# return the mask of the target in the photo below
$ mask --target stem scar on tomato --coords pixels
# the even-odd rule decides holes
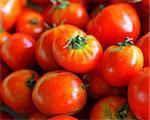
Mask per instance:
[[[36,19],[31,19],[29,22],[34,25],[38,24],[38,20]]]
[[[33,88],[36,82],[34,78],[35,76],[33,73],[31,76],[27,81],[27,85],[31,90]]]

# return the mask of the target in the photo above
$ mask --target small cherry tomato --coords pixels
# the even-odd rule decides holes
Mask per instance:
[[[32,9],[26,8],[21,12],[21,13],[18,18],[16,25],[16,31],[19,32],[28,34],[35,38],[38,38],[40,35],[44,30],[44,19],[42,15],[36,11]]]
[[[52,44],[54,40],[58,38],[59,35],[67,29],[67,30],[70,29],[77,29],[76,27],[69,25],[61,25],[57,27],[44,32],[39,38],[39,40],[37,41],[35,54],[36,56],[37,61],[41,68],[46,71],[55,70],[59,69],[60,68],[58,64],[55,61],[52,50]]]
[[[57,115],[59,116],[54,116],[54,117],[47,119],[50,120],[79,120],[71,116],[65,115]]]
[[[97,66],[97,65],[101,59],[101,58],[103,51],[103,50],[100,43],[99,42],[95,37],[91,35],[87,35],[86,33],[79,29],[72,29],[74,30],[70,30],[61,34],[58,39],[54,40],[52,50],[53,48],[53,53],[56,61],[59,65],[68,70],[74,72],[79,73],[83,73],[88,72],[96,68]]]
[[[25,114],[33,112],[36,109],[32,100],[32,89],[34,85],[39,77],[37,73],[31,70],[27,70],[23,69],[24,70],[19,70],[12,73],[5,78],[2,83],[2,90],[1,92],[2,98],[6,105],[7,105],[13,110],[21,114]]]
[[[13,115],[8,114],[10,113],[2,112],[1,110],[0,115],[0,120],[13,120],[15,119],[11,116]]]
[[[47,22],[51,25],[56,24],[56,25],[63,24],[63,23],[66,24],[70,24],[76,26],[80,28],[84,28],[86,24],[87,24],[89,19],[88,14],[85,8],[81,4],[77,3],[64,2],[60,4],[61,5],[53,6],[51,5],[46,8],[43,13]]]
[[[116,120],[114,119],[119,120],[128,120],[135,119],[135,118],[131,112],[127,103],[126,102],[125,98],[117,96],[110,96],[105,98],[104,98],[97,102],[92,109],[90,116],[90,120]]]
[[[49,117],[46,115],[38,111],[34,111],[36,112],[31,113],[29,116],[28,120],[47,120]]]
[[[141,48],[142,51],[144,56],[144,66],[146,67],[150,66],[150,55],[149,57],[150,53],[150,32],[148,32],[148,33],[141,37],[137,43],[136,45],[140,48]]]
[[[49,115],[68,114],[72,114],[77,112],[81,110],[84,106],[86,102],[87,97],[86,92],[86,90],[83,83],[82,83],[81,79],[74,74],[66,71],[65,70],[63,71],[55,71],[47,73],[40,78],[36,84],[33,91],[32,96],[34,103],[39,110],[43,113]]]
[[[101,43],[103,48],[105,49],[111,45],[113,45],[117,43],[118,42],[122,42],[125,37],[131,37],[133,38],[133,42],[135,42],[139,35],[140,31],[140,21],[138,16],[134,8],[128,4],[124,3],[120,3],[118,4],[114,4],[104,8],[96,17],[91,20],[87,26],[87,33],[90,34],[94,35],[100,42]]]
[[[149,100],[150,102],[149,90],[150,86],[149,88],[150,72],[150,68],[146,67],[148,68],[144,68],[143,70],[139,71],[139,73],[134,76],[130,83],[128,87],[128,101],[131,109],[137,118],[141,120],[143,119],[146,120],[150,119],[149,112]]]
[[[25,68],[33,68],[35,65],[35,61],[34,56],[36,41],[30,36],[26,34],[20,33],[14,33],[14,34],[10,36],[9,40],[6,41],[3,45],[1,51],[2,58],[4,61],[5,62],[9,65],[9,67],[13,69],[13,70]]]
[[[106,52],[104,52],[100,66],[100,68],[99,68],[103,77],[107,84],[118,87],[122,87],[128,85],[129,82],[133,76],[138,70],[142,69],[144,60],[143,57],[142,51],[138,47],[134,46],[132,41],[130,41],[130,38],[128,38],[123,42],[119,42],[118,45],[111,46],[104,51]]]

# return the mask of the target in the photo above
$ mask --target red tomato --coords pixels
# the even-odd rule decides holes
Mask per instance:
[[[108,84],[113,86],[120,87],[128,85],[128,84],[132,77],[138,70],[142,69],[143,65],[143,56],[142,52],[139,47],[134,46],[130,40],[131,39],[126,39],[124,42],[117,45],[111,46],[105,50],[104,54],[103,55],[101,65],[100,64],[101,73],[105,80]]]
[[[149,88],[150,72],[150,68],[144,68],[143,70],[139,71],[139,73],[134,76],[128,87],[128,101],[131,109],[137,118],[141,120],[144,119],[146,120],[150,119],[149,108],[149,103],[150,99],[149,94]]]
[[[15,119],[11,116],[13,115],[7,114],[9,113],[3,112],[1,110],[0,115],[0,120],[13,120]]]
[[[9,39],[9,40],[6,41],[3,45],[1,50],[1,54],[4,61],[5,62],[14,70],[19,69],[26,68],[30,68],[34,67],[35,63],[34,54],[36,41],[30,36],[26,34],[20,33],[16,33],[12,35],[11,35]]]
[[[4,42],[7,41],[10,36],[11,35],[7,32],[3,31],[1,32],[0,33],[0,49],[1,49]]]
[[[31,2],[41,5],[46,5],[51,2],[50,1],[50,0],[31,0]]]
[[[150,5],[150,1],[148,0],[142,0],[143,4],[147,7],[149,7]]]
[[[128,106],[126,102],[125,98],[117,96],[109,96],[111,97],[107,97],[102,99],[94,105],[94,106],[91,112],[90,116],[90,120],[116,120],[114,119],[119,120],[117,119],[124,120],[122,119],[128,120],[135,119]]]
[[[21,0],[1,0],[0,5],[0,12],[2,15],[2,24],[4,29],[6,30],[10,30],[13,26],[16,21],[18,16],[21,12],[21,10],[23,6],[22,7],[20,2],[19,1]]]
[[[19,17],[18,16],[18,20],[16,24],[16,31],[19,32],[25,33],[30,35],[35,38],[38,38],[40,35],[44,30],[44,19],[42,15],[38,12],[32,9],[26,8],[21,12],[21,13]]]
[[[150,32],[149,25],[150,27],[149,16],[150,13],[148,12],[149,13],[145,13],[147,14],[143,16],[141,21],[142,23],[142,33],[145,34],[148,32]]]
[[[115,44],[124,40],[125,37],[132,37],[134,42],[135,42],[140,32],[140,21],[138,16],[133,7],[128,4],[124,3],[119,3],[121,4],[116,4],[110,5],[102,10],[96,17],[91,20],[87,26],[87,33],[90,34],[94,35],[101,43],[102,45],[105,49],[111,45]]]
[[[47,22],[52,25],[54,24],[58,25],[63,23],[66,24],[70,24],[76,26],[80,28],[84,28],[86,24],[87,24],[89,19],[88,14],[85,8],[81,4],[77,3],[69,3],[67,2],[66,6],[62,8],[60,7],[64,4],[63,3],[59,5],[53,9],[52,9],[53,7],[51,5],[46,8],[43,13]]]
[[[125,94],[126,91],[125,88],[119,88],[110,86],[105,83],[104,78],[98,73],[100,72],[94,71],[93,71],[87,74],[87,76],[88,85],[89,85],[88,89],[89,95],[93,97],[94,98],[99,98],[97,99],[111,95],[121,95]]]
[[[144,66],[146,67],[150,66],[150,55],[149,57],[150,53],[150,32],[148,32],[148,33],[141,37],[137,43],[136,45],[140,48],[141,48],[142,51],[144,56]]]
[[[71,73],[64,70],[65,71],[56,71],[50,72],[42,76],[38,81],[35,86],[32,94],[32,98],[36,106],[41,112],[46,114],[49,115],[68,114],[72,114],[77,112],[83,108],[86,102],[87,97],[86,92],[86,90],[82,82],[76,75]]]
[[[57,115],[59,116],[55,116],[47,120],[79,120],[71,116],[65,115]]]
[[[21,114],[25,114],[33,112],[36,109],[32,100],[32,89],[34,85],[39,77],[37,73],[31,70],[26,70],[22,69],[24,70],[19,70],[12,73],[5,78],[2,83],[2,90],[1,92],[2,98],[6,105],[7,105],[16,112],[20,113]]]
[[[55,61],[52,50],[52,44],[55,39],[57,39],[60,34],[61,33],[65,31],[63,30],[73,29],[77,29],[76,27],[69,25],[61,25],[57,27],[44,32],[43,34],[42,32],[42,34],[37,42],[36,46],[36,50],[35,52],[36,58],[39,64],[43,70],[47,71],[52,70],[56,70],[60,68],[56,62]]]
[[[31,113],[29,116],[28,120],[47,120],[49,117],[46,115],[38,111]]]
[[[53,52],[56,62],[61,66],[70,71],[78,73],[83,73],[88,72],[96,68],[97,66],[97,65],[101,59],[101,58],[103,51],[100,43],[99,42],[94,36],[90,35],[86,35],[86,33],[81,30],[78,29],[74,29],[67,32],[62,33],[59,37],[58,39],[54,40],[53,45]]]

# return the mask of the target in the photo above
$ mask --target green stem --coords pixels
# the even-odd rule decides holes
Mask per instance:
[[[34,78],[35,76],[33,73],[32,76],[28,79],[27,84],[27,85],[31,90],[33,88],[36,82]]]
[[[127,46],[134,45],[133,41],[132,43],[133,38],[126,37],[124,42],[118,42],[117,45],[120,46]]]

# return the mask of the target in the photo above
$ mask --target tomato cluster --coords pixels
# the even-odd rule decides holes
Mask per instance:
[[[149,0],[1,0],[0,3],[0,85],[0,120],[26,119],[33,120],[88,120],[133,120],[137,119],[142,120],[150,120],[149,102],[150,95],[149,91],[150,69],[150,58],[149,54],[150,50],[149,13]]]

